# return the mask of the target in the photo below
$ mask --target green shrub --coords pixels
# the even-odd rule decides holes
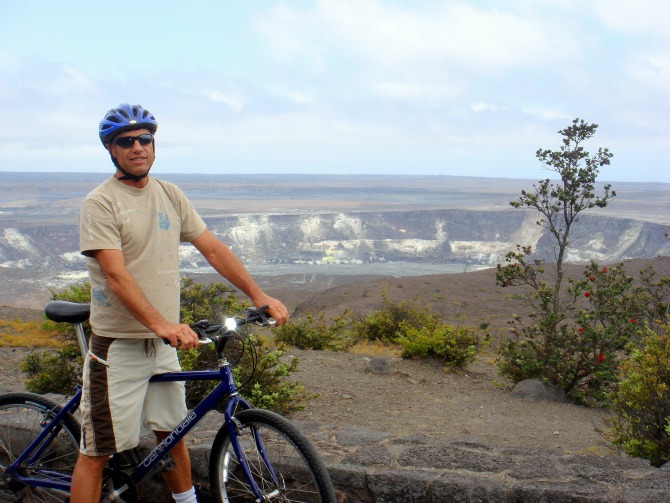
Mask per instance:
[[[406,300],[398,303],[391,302],[386,291],[382,291],[382,307],[354,320],[352,331],[358,340],[377,341],[389,344],[399,344],[402,348],[401,356],[405,358],[418,357],[437,358],[452,366],[463,366],[474,360],[477,350],[478,338],[474,330],[463,327],[454,327],[440,322],[437,316],[432,313],[430,307],[415,301]]]
[[[601,404],[605,402],[608,391],[616,381],[616,369],[621,359],[626,357],[628,343],[639,339],[643,325],[654,326],[656,316],[666,314],[670,279],[655,280],[653,271],[649,268],[642,270],[637,281],[626,274],[622,264],[604,268],[593,262],[586,267],[580,280],[570,279],[570,289],[563,292],[563,298],[568,300],[557,315],[552,309],[557,294],[538,279],[542,269],[526,264],[527,249],[522,254],[509,254],[510,264],[498,268],[497,280],[499,285],[524,283],[534,288],[531,302],[533,309],[526,324],[518,315],[511,322],[513,337],[500,345],[497,361],[501,374],[516,382],[531,378],[540,378],[560,387],[574,400],[582,403]]]
[[[84,280],[79,282],[71,284],[66,288],[59,291],[50,290],[52,300],[61,300],[78,303],[90,303],[90,283],[86,280]]]
[[[464,327],[455,327],[445,324],[440,324],[434,327],[405,327],[396,341],[404,348],[401,357],[406,358],[417,357],[435,357],[452,366],[463,366],[474,361],[477,350],[477,336],[474,330]]]
[[[496,361],[500,374],[510,379],[512,382],[517,383],[526,379],[538,378],[542,378],[544,373],[542,362],[537,356],[537,349],[530,339],[524,340],[515,339],[504,341],[500,344]]]
[[[317,319],[311,313],[307,313],[304,318],[290,321],[274,329],[273,332],[275,341],[301,349],[324,350],[341,351],[352,344],[347,328],[348,320],[346,310],[341,316],[328,322],[322,312]]]
[[[630,358],[622,363],[620,370],[620,380],[610,396],[611,408],[613,415],[604,421],[609,428],[605,436],[619,449],[632,456],[649,460],[652,465],[658,467],[670,460],[670,325],[665,325],[659,334],[649,330],[642,346],[632,350]]]
[[[81,372],[82,360],[78,346],[58,349],[54,351],[34,352],[27,355],[20,365],[21,370],[28,376],[25,383],[27,391],[40,394],[57,393],[68,395],[72,393]]]
[[[245,396],[254,406],[273,410],[282,414],[287,414],[304,409],[304,404],[312,397],[306,393],[303,384],[287,379],[297,368],[299,361],[296,357],[282,359],[283,351],[276,349],[268,349],[262,339],[254,336],[254,342],[258,356],[254,373],[250,376],[250,363],[244,359],[234,369],[235,380],[244,385],[243,392]]]
[[[244,338],[249,337],[255,349],[256,361],[247,344],[243,350],[238,341],[232,340],[226,349],[226,355],[236,353],[235,356],[227,356],[233,364],[233,374],[236,384],[243,387],[242,394],[253,406],[269,409],[282,414],[287,414],[304,409],[304,405],[310,398],[300,383],[287,379],[297,368],[299,362],[297,358],[282,359],[283,351],[269,348],[262,338],[242,330],[241,334]],[[218,356],[213,344],[207,344],[186,352],[181,352],[181,362],[183,370],[194,370],[218,368]],[[192,381],[187,384],[187,407],[193,407],[216,386],[217,381]]]
[[[237,313],[248,307],[249,303],[240,301],[236,298],[233,288],[221,282],[216,282],[206,285],[196,282],[190,278],[183,278],[181,283],[180,316],[181,323],[190,324],[205,319],[215,322],[221,321],[226,313]]]
[[[581,329],[564,323],[554,329],[553,333],[543,332],[536,326],[525,327],[523,338],[519,337],[502,342],[498,349],[497,363],[501,374],[516,383],[526,379],[542,379],[561,387],[577,403],[600,405],[604,402],[606,392],[615,380],[615,371],[622,354],[605,348],[602,342],[604,336],[601,329]]]
[[[421,329],[426,328],[433,330],[439,323],[437,318],[426,306],[408,300],[397,303],[391,302],[384,290],[382,296],[382,305],[380,309],[370,312],[364,317],[354,321],[352,331],[359,340],[378,341],[386,343],[395,343],[400,333],[411,328]]]

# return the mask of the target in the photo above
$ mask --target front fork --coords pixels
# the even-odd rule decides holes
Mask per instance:
[[[257,502],[265,502],[270,500],[279,495],[279,491],[276,489],[270,493],[266,494],[261,491],[254,478],[239,440],[239,435],[242,425],[233,415],[239,405],[242,410],[251,409],[250,404],[238,396],[233,396],[228,402],[224,415],[229,438],[233,451],[255,497]],[[280,484],[279,480],[269,460],[260,434],[257,428],[253,427],[254,446],[261,458],[272,479],[274,487],[279,488]],[[224,470],[224,480],[227,480],[228,474],[228,463],[227,461]]]

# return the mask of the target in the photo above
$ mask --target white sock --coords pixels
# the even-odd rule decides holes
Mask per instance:
[[[172,496],[176,503],[197,503],[196,493],[195,492],[195,488],[191,487],[188,491],[177,494],[173,493]]]

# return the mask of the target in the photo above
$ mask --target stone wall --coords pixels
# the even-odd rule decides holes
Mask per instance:
[[[386,503],[410,502],[435,503],[495,503],[499,502],[540,503],[590,502],[595,503],[658,503],[670,501],[670,467],[655,469],[643,460],[622,457],[566,454],[556,450],[498,447],[465,437],[442,442],[420,435],[396,437],[389,434],[350,428],[330,429],[314,424],[300,422],[299,426],[311,439],[326,463],[336,488],[339,502]],[[195,481],[206,491],[210,442],[222,419],[212,412],[191,436],[190,447]],[[148,485],[142,492],[156,497],[152,502],[170,502],[169,494],[159,486]]]

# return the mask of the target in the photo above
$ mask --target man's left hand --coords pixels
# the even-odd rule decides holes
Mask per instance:
[[[288,310],[282,302],[272,297],[266,295],[264,300],[260,302],[256,299],[255,305],[258,307],[262,306],[267,305],[268,307],[266,311],[270,316],[276,320],[276,325],[279,326],[289,321],[289,314]]]

